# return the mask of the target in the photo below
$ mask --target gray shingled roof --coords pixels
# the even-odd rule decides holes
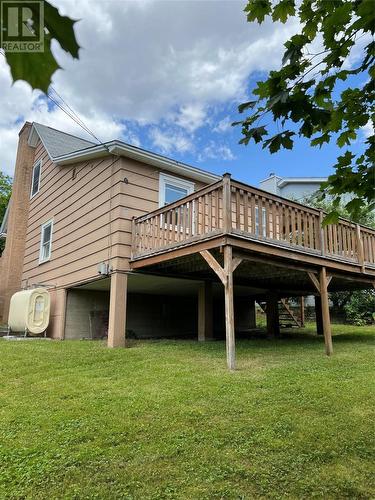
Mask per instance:
[[[91,142],[44,125],[34,122],[33,124],[44,146],[47,150],[50,156],[53,158],[76,151],[91,147],[95,145],[95,143]]]

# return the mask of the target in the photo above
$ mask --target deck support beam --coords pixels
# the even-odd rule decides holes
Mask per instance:
[[[239,266],[243,259],[237,257],[233,258],[232,246],[228,245],[225,245],[223,250],[224,256],[224,267],[222,267],[212,254],[207,249],[200,252],[201,255],[220,279],[224,286],[225,302],[225,314],[226,336],[226,349],[227,365],[230,370],[235,370],[235,338],[234,315],[233,279],[233,271]]]
[[[322,310],[323,330],[325,342],[325,349],[328,356],[333,353],[332,339],[330,317],[329,308],[328,289],[328,285],[331,278],[327,279],[326,268],[322,267],[319,274],[320,288],[320,293],[322,305]]]
[[[275,293],[270,293],[267,297],[266,315],[267,329],[267,334],[271,337],[279,337],[280,335],[279,313],[278,304],[278,297]]]
[[[300,312],[301,326],[304,327],[305,325],[305,298],[306,297],[302,296],[300,298]]]
[[[227,363],[229,370],[235,370],[235,344],[234,309],[233,286],[233,273],[232,250],[232,246],[224,246],[224,270],[226,274],[226,279],[224,284],[225,302],[225,313],[226,335],[226,345]]]
[[[115,347],[125,347],[126,335],[126,320],[127,298],[127,284],[128,278],[127,274],[115,272],[111,275],[110,298],[109,316],[108,339],[108,347],[114,348]]]
[[[213,336],[213,312],[212,289],[212,282],[206,281],[199,285],[198,292],[198,341],[212,340]]]
[[[331,280],[333,276],[328,276],[326,272],[326,268],[324,266],[320,269],[318,278],[314,273],[309,272],[308,274],[312,282],[320,295],[320,302],[322,323],[322,327],[324,336],[325,344],[325,352],[329,357],[333,352],[331,326],[329,308],[328,287]],[[317,327],[319,330],[320,324],[317,320]]]

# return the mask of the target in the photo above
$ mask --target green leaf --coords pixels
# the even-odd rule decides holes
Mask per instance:
[[[278,21],[278,20],[284,23],[286,22],[289,16],[294,16],[295,14],[295,4],[294,0],[281,0],[278,4],[274,6],[274,11],[273,9],[272,17],[273,21]]]
[[[245,110],[254,108],[254,107],[257,103],[257,101],[249,101],[244,103],[243,103],[238,106],[238,109],[239,113],[243,113]]]
[[[338,223],[338,222],[340,215],[338,211],[334,210],[333,211],[326,215],[323,220],[322,222],[323,226],[326,226],[330,224],[334,224]]]
[[[46,93],[51,82],[53,74],[60,67],[51,51],[51,44],[52,40],[56,40],[65,51],[69,53],[72,57],[78,59],[79,55],[79,46],[76,40],[74,30],[74,25],[75,21],[66,16],[61,16],[56,7],[52,6],[49,2],[44,1],[44,24],[46,31],[44,35],[44,52],[26,52],[22,53],[9,52],[5,52],[5,58],[10,67],[11,74],[14,81],[23,80],[30,84],[33,89],[39,89]],[[30,8],[35,12],[31,3]]]
[[[295,133],[291,131],[284,131],[278,134],[263,142],[263,149],[268,148],[271,153],[272,154],[278,151],[282,146],[286,149],[293,149],[293,142],[291,138]]]
[[[357,135],[354,130],[348,130],[341,133],[336,142],[339,147],[343,147],[346,143],[346,145],[350,145],[350,141],[356,139]]]
[[[251,138],[252,139],[257,143],[261,142],[263,140],[263,136],[268,134],[268,133],[264,126],[260,126],[258,127],[252,128],[243,133],[247,135],[246,136],[238,142],[241,144],[248,144]]]
[[[327,133],[324,134],[314,139],[313,139],[310,144],[313,146],[319,146],[321,147],[324,143],[328,143],[330,139],[330,135]]]
[[[39,89],[46,93],[51,82],[52,76],[56,70],[60,68],[50,50],[50,40],[45,36],[44,44],[45,48],[45,52],[15,53],[7,53],[6,58],[10,68],[13,81],[23,80],[29,83],[33,89]]]
[[[58,41],[62,49],[70,54],[74,58],[79,59],[79,46],[76,40],[74,30],[74,25],[77,21],[65,16],[60,15],[58,9],[47,2],[44,2],[44,14],[45,26],[48,30],[52,38]]]
[[[257,20],[260,25],[263,22],[265,17],[270,14],[272,10],[271,5],[271,0],[250,0],[244,10],[247,12],[247,20],[251,22]]]

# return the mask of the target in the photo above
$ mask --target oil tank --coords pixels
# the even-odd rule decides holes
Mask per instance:
[[[44,333],[48,327],[50,314],[50,296],[48,291],[43,288],[37,288],[33,289],[25,290],[16,293],[11,297],[8,321],[8,325],[11,332],[35,335]]]

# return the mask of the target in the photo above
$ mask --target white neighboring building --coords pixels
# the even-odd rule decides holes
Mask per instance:
[[[301,201],[307,197],[315,193],[319,190],[321,183],[327,181],[327,177],[280,177],[273,173],[266,179],[259,182],[259,187],[265,191],[290,199],[297,201]]]

